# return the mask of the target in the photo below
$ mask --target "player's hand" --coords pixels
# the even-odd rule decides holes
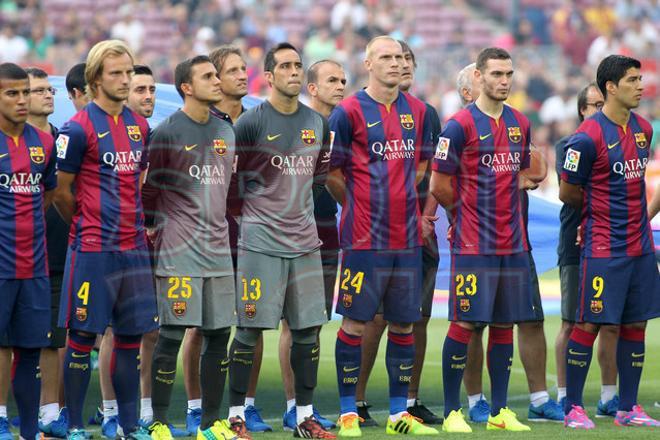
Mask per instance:
[[[519,179],[519,189],[526,190],[534,190],[538,188],[539,187],[539,183],[537,183],[526,177],[521,175]]]
[[[429,245],[431,242],[435,232],[435,227],[434,222],[440,217],[434,216],[422,215],[422,236],[425,244]]]
[[[146,235],[150,242],[153,244],[155,243],[157,232],[156,228],[146,228]]]
[[[453,225],[450,225],[447,231],[446,238],[449,242],[451,242],[453,238]]]
[[[578,246],[580,246],[582,243],[583,242],[582,237],[582,231],[581,226],[580,224],[577,228],[576,242],[574,243]]]

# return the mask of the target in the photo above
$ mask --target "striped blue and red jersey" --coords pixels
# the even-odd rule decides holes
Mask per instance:
[[[613,122],[602,112],[598,112],[581,124],[565,146],[566,154],[560,179],[583,188],[583,202],[581,216],[582,256],[599,258],[637,256],[654,252],[653,238],[647,211],[645,174],[653,132],[650,123],[632,112],[625,128]]]
[[[70,230],[70,245],[76,249],[89,252],[123,251],[146,245],[143,210],[140,192],[140,175],[147,165],[147,148],[149,137],[149,127],[146,119],[124,106],[121,114],[115,117],[108,114],[92,101],[61,128],[56,142],[58,170],[76,174],[75,187],[76,206]]]
[[[48,276],[44,198],[44,192],[52,190],[56,187],[55,162],[52,136],[25,123],[23,133],[17,139],[0,132],[0,279],[28,279]]]
[[[346,183],[346,199],[342,207],[340,226],[340,245],[342,249],[367,250],[406,249],[422,245],[421,224],[421,213],[417,202],[418,196],[415,179],[419,164],[432,156],[432,116],[423,102],[408,94],[401,92],[389,108],[373,99],[363,90],[341,102],[330,115],[331,145],[330,169],[342,169]]]
[[[529,250],[518,185],[519,173],[530,166],[530,124],[525,115],[505,104],[502,113],[497,120],[485,114],[473,103],[452,116],[446,124],[436,147],[433,170],[441,173],[455,176],[453,205],[450,209],[454,234],[450,246],[452,254],[463,255],[509,255]]]

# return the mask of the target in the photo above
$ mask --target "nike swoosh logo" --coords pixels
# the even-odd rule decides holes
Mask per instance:
[[[488,424],[492,426],[494,426],[500,429],[505,429],[506,427],[506,426],[505,422],[499,423],[499,424],[488,421]]]
[[[321,347],[317,347],[311,350],[312,354],[315,354],[319,352],[320,348]]]
[[[221,361],[221,366],[224,366],[229,364],[230,363],[230,359],[225,359]]]
[[[633,358],[639,358],[644,357],[645,353],[634,353],[634,352],[631,354]]]
[[[367,128],[371,128],[381,123],[381,121],[376,121],[378,122],[368,123],[367,124]]]
[[[612,144],[609,144],[607,145],[608,149],[611,149],[617,146],[620,142],[621,141],[618,141]]]
[[[100,139],[101,139],[107,136],[107,135],[111,132],[107,131],[102,133],[97,133],[97,137]]]
[[[10,153],[3,153],[5,154],[1,154],[0,157],[1,158],[2,158],[8,155]]]
[[[73,354],[72,352],[72,357],[75,358],[84,358],[89,357],[89,353],[88,353],[81,355],[74,352]]]
[[[235,349],[234,354],[239,355],[253,354],[255,352],[253,351],[246,351],[236,350]]]
[[[192,145],[185,145],[184,147],[185,151],[190,151],[198,146],[198,144],[194,144]]]
[[[165,371],[158,369],[157,372],[157,374],[160,374],[167,375],[176,373],[176,369],[171,371]]]
[[[357,370],[361,367],[357,366],[359,367],[350,367],[352,368],[347,367],[343,367],[343,371],[346,373],[349,373]]]
[[[480,134],[479,139],[483,141],[484,140],[491,136],[492,134],[493,133],[489,133],[489,134],[481,136]]]
[[[576,351],[572,349],[569,349],[569,354],[573,355],[584,356],[588,355],[588,353],[580,352]]]
[[[468,355],[460,356],[452,355],[452,360],[458,361],[465,360],[467,356]]]
[[[277,134],[275,135],[267,135],[267,139],[268,141],[272,141],[280,137],[283,134]]]
[[[402,364],[401,363],[399,367],[401,371],[402,369],[403,371],[412,369],[414,365],[411,365],[413,364],[407,366]]]

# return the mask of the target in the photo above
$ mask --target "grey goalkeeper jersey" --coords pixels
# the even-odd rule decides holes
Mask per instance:
[[[239,247],[271,255],[290,258],[305,254],[320,248],[321,243],[316,230],[312,189],[313,183],[324,185],[329,163],[329,131],[327,121],[323,116],[301,103],[294,114],[281,114],[267,100],[259,105],[250,109],[239,118],[235,125],[237,146],[237,192],[242,204]]]
[[[156,276],[169,276],[214,277],[233,274],[229,245],[227,222],[225,218],[227,193],[230,184],[235,151],[235,137],[232,125],[211,115],[205,124],[196,123],[180,109],[161,123],[152,134],[149,150],[149,167],[142,193],[145,212],[153,216],[157,234],[155,243],[156,263]]]

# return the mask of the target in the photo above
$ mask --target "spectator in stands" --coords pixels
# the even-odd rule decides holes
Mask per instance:
[[[28,41],[22,36],[16,33],[16,23],[8,23],[3,25],[2,30],[0,33],[0,62],[10,62],[18,64],[23,62],[29,51]]]

